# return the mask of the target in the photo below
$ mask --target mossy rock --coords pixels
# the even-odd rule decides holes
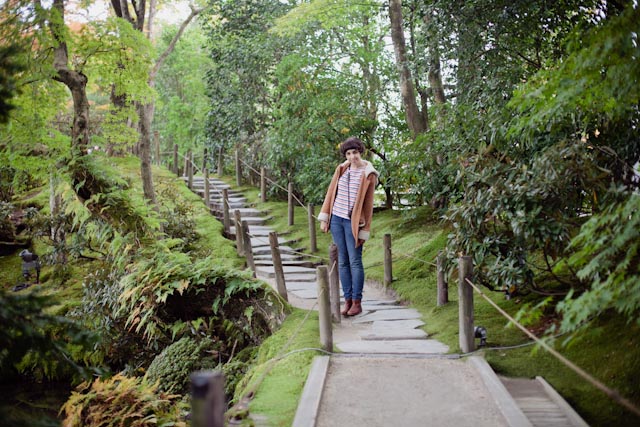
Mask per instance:
[[[151,383],[159,382],[159,390],[167,392],[185,394],[188,392],[190,374],[195,371],[214,368],[218,363],[216,359],[213,355],[217,353],[216,348],[216,343],[209,338],[198,339],[194,337],[184,337],[167,347],[153,360],[148,369],[146,375],[147,380]]]

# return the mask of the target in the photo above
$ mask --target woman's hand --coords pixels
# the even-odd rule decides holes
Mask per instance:
[[[321,221],[320,223],[320,227],[323,232],[327,233],[329,230],[329,225],[327,221]]]

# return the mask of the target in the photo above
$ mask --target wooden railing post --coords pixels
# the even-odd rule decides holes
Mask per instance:
[[[188,188],[193,189],[193,176],[194,172],[193,161],[193,152],[189,151],[188,166]]]
[[[338,263],[338,249],[336,244],[332,243],[329,248],[329,271],[330,293],[331,312],[334,322],[341,323],[340,302],[340,289]]]
[[[154,131],[153,135],[154,135],[155,156],[155,162],[156,166],[161,164],[160,149],[160,142],[159,131]]]
[[[310,240],[310,249],[311,253],[315,253],[319,249],[317,248],[316,225],[316,221],[314,213],[314,207],[312,204],[308,204],[308,220]]]
[[[261,166],[260,175],[260,184],[261,202],[264,202],[263,203],[267,201],[266,194],[266,179],[265,168]]]
[[[391,234],[385,234],[383,238],[384,254],[384,286],[385,288],[391,285],[393,279],[392,270],[392,262],[391,239]]]
[[[224,151],[222,145],[219,149],[217,163],[217,173],[219,177],[222,177],[224,173],[223,156]]]
[[[187,177],[188,175],[189,160],[190,156],[190,151],[187,151],[186,155],[185,156],[184,163],[183,172],[182,176]]]
[[[173,151],[173,171],[176,176],[178,176],[179,172],[178,157],[178,145],[176,144],[174,144]]]
[[[222,190],[223,218],[224,231],[228,234],[230,231],[230,216],[229,207],[228,188],[227,190],[226,188]]]
[[[276,287],[279,294],[288,302],[288,297],[284,275],[278,240],[278,236],[276,232],[269,232],[269,240],[272,254],[272,258],[274,269],[276,283]]]
[[[242,225],[241,215],[240,210],[236,209],[234,212],[235,233],[236,241],[237,252],[239,256],[244,256],[245,252],[244,249],[244,245]]]
[[[243,220],[241,224],[242,226],[242,232],[244,253],[247,260],[247,266],[251,269],[253,273],[253,277],[256,277],[256,269],[255,262],[253,256],[251,239],[249,231],[249,226],[247,221]]]
[[[235,154],[235,164],[236,180],[236,184],[239,188],[242,184],[242,172],[241,168],[240,159],[239,149],[236,149]]]
[[[294,225],[294,220],[293,189],[293,183],[289,182],[288,187],[288,223],[289,227]]]
[[[462,353],[467,353],[475,350],[474,333],[473,291],[471,286],[467,283],[467,279],[471,281],[473,274],[473,260],[471,256],[463,256],[459,258],[459,282],[458,286],[459,308],[459,342]]]
[[[445,274],[444,256],[442,252],[439,252],[436,263],[437,267],[437,306],[442,306],[448,303],[448,285]]]
[[[204,196],[205,204],[208,210],[210,210],[211,205],[210,198],[210,185],[208,169],[204,169]]]
[[[224,387],[225,380],[224,375],[221,371],[199,371],[191,374],[191,427],[224,427],[225,422],[224,418],[226,406]]]
[[[202,169],[204,171],[208,169],[207,164],[207,160],[208,152],[207,148],[204,148],[203,154],[203,158]]]
[[[316,268],[318,287],[318,303],[320,334],[321,347],[328,352],[333,352],[333,345],[332,328],[329,291],[328,267],[323,265]]]

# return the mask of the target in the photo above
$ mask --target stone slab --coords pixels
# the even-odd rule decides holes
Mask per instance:
[[[306,299],[316,299],[318,295],[318,293],[317,289],[289,289],[289,287],[287,287],[288,292],[292,293],[293,294],[299,298]]]
[[[438,341],[430,339],[413,339],[411,340],[403,340],[381,341],[380,340],[370,341],[359,340],[357,341],[349,341],[336,344],[337,348],[344,352],[349,353],[380,354],[443,354],[448,352],[449,348],[444,344]]]
[[[417,310],[408,308],[403,308],[396,310],[382,310],[374,312],[364,316],[358,316],[358,318],[354,319],[353,323],[363,323],[384,320],[396,320],[419,319],[421,316]]]
[[[306,290],[312,290],[315,292],[317,297],[317,284],[314,282],[301,282],[289,281],[291,282],[286,282],[286,286],[287,290],[291,291]]]
[[[386,321],[374,322],[368,331],[363,331],[359,336],[364,340],[397,340],[420,339],[426,339],[428,335],[424,330],[407,327],[401,320],[399,321]]]

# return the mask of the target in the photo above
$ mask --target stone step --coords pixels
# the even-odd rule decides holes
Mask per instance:
[[[308,276],[315,281],[316,270],[313,268],[304,267],[300,266],[289,266],[283,265],[283,269],[285,277],[285,279],[289,276],[297,275],[304,276]],[[271,278],[275,278],[275,270],[273,266],[260,266],[256,268],[256,275],[263,277]]]

